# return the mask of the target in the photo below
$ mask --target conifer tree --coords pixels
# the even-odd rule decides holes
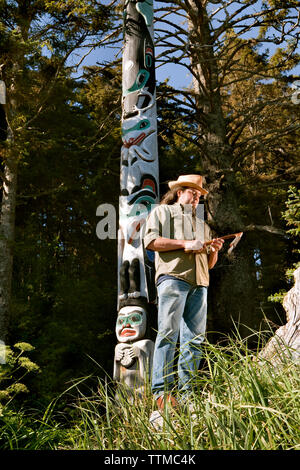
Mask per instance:
[[[287,254],[287,241],[280,216],[280,207],[284,203],[286,188],[297,179],[297,150],[294,144],[299,138],[299,117],[296,106],[291,99],[291,85],[296,78],[295,67],[299,61],[299,6],[297,2],[275,1],[228,1],[178,0],[174,2],[159,2],[156,27],[158,42],[156,49],[161,51],[156,62],[161,65],[172,66],[183,67],[190,75],[192,84],[184,90],[175,90],[168,86],[168,97],[181,111],[182,126],[171,119],[161,124],[168,134],[172,132],[180,136],[182,140],[188,142],[190,154],[186,167],[204,175],[210,193],[206,202],[209,221],[218,235],[230,232],[243,230],[246,235],[239,246],[235,259],[230,261],[225,256],[212,273],[214,289],[210,303],[214,319],[212,329],[227,330],[232,318],[257,328],[262,317],[261,304],[273,282],[282,282],[284,261]],[[168,174],[168,178],[174,178],[179,169],[174,166]]]
[[[81,49],[81,56],[98,45],[104,33],[111,26],[111,11],[109,5],[105,6],[94,0],[57,1],[45,0],[1,0],[0,5],[0,61],[1,79],[6,85],[7,92],[6,119],[8,126],[8,138],[1,144],[2,170],[2,197],[0,227],[0,339],[4,341],[7,335],[10,309],[13,256],[18,170],[20,162],[24,161],[31,145],[31,133],[37,119],[45,114],[53,101],[57,83],[63,78],[67,67],[75,71],[76,54]]]

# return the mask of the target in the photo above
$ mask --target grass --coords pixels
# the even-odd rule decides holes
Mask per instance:
[[[20,423],[14,427],[12,432],[5,423],[0,426],[0,448],[6,431],[6,442],[10,443],[9,448],[24,448],[78,450],[278,450],[300,449],[300,408],[299,404],[300,366],[287,361],[280,369],[275,369],[266,361],[257,362],[256,358],[257,354],[248,349],[247,340],[227,338],[227,343],[214,345],[208,343],[203,346],[203,369],[199,371],[192,398],[195,408],[193,415],[187,410],[182,411],[173,416],[166,416],[164,429],[160,432],[154,431],[149,424],[149,417],[154,406],[148,384],[144,399],[132,402],[120,388],[118,401],[115,400],[115,383],[106,381],[98,381],[97,390],[83,393],[78,386],[76,399],[73,404],[72,421],[62,429],[55,419],[55,404],[51,405],[39,422],[29,424],[26,416],[27,428],[31,429],[32,434],[24,438]],[[24,423],[24,419],[19,412],[19,420]]]
[[[166,417],[166,424],[162,432],[154,432],[149,425],[149,417],[153,407],[153,401],[148,387],[144,400],[132,403],[124,393],[116,404],[113,391],[113,385],[99,383],[98,391],[95,396],[88,399],[81,397],[76,406],[80,418],[70,437],[69,448],[78,449],[133,450],[217,450],[275,450],[300,449],[300,411],[299,400],[300,378],[300,366],[287,362],[280,370],[276,370],[266,361],[259,363],[247,347],[247,341],[229,339],[225,346],[206,344],[204,348],[204,368],[199,373],[192,399],[196,408],[193,416],[187,411],[180,412],[173,417]]]

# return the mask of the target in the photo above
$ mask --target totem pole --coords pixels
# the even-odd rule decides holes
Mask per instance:
[[[150,375],[154,345],[153,341],[147,338],[147,327],[150,312],[155,302],[154,273],[154,265],[151,253],[144,249],[142,238],[143,227],[152,205],[157,204],[159,199],[158,178],[157,122],[153,30],[153,0],[124,0],[124,41],[122,79],[123,86],[122,99],[122,138],[120,178],[118,249],[118,315],[116,325],[116,334],[118,343],[115,349],[114,366],[114,380],[123,384],[134,397],[143,395],[145,382]]]

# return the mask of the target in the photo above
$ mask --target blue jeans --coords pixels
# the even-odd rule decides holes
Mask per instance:
[[[156,339],[154,353],[152,375],[152,392],[156,398],[160,396],[165,392],[170,392],[174,387],[175,382],[174,363],[175,350],[178,338],[180,339],[180,347],[178,361],[178,391],[185,393],[190,389],[191,384],[191,380],[197,372],[201,357],[201,344],[205,337],[207,313],[207,287],[198,286],[192,287],[188,282],[178,279],[167,279],[158,285],[158,333]]]

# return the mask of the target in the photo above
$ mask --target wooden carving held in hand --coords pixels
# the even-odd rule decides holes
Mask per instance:
[[[224,240],[232,238],[234,238],[234,239],[230,244],[230,246],[228,250],[228,253],[231,253],[236,246],[240,240],[243,234],[243,232],[237,232],[239,233],[230,234],[220,237],[208,241],[203,243],[203,246],[209,246],[213,244],[216,240]],[[199,249],[199,253],[201,252],[203,248],[202,247],[200,251]],[[193,250],[194,254],[198,252]],[[190,250],[186,250],[184,251],[188,251]]]
[[[237,233],[231,234],[216,238],[215,240],[224,240],[232,238],[234,238],[234,239],[230,244],[230,246],[228,250],[228,254],[229,252],[230,254],[237,245],[241,238],[243,234],[243,232],[239,232]],[[214,240],[210,240],[210,241],[204,243],[204,246],[208,246],[212,244]]]

